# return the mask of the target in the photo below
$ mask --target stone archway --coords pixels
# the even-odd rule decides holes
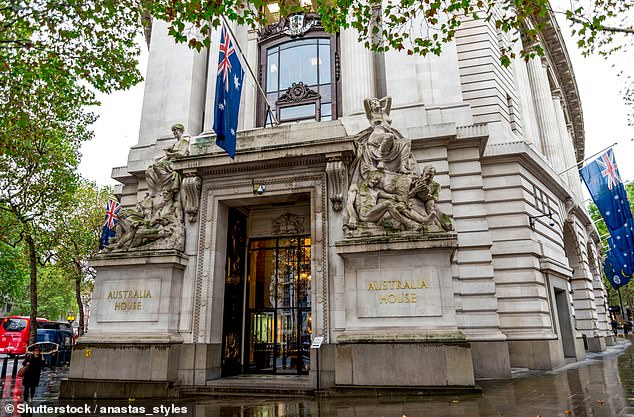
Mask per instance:
[[[596,308],[594,289],[594,279],[590,268],[588,256],[587,247],[581,240],[574,217],[564,222],[563,228],[563,240],[565,253],[570,266],[573,270],[572,276],[570,280],[571,289],[574,311],[574,328],[583,334],[585,340],[589,351],[601,351],[605,350],[605,342],[603,337],[599,334],[597,323],[598,318]]]

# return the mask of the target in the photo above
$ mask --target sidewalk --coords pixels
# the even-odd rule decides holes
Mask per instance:
[[[514,370],[513,379],[478,381],[483,390],[482,394],[442,396],[389,396],[374,398],[333,398],[316,401],[312,398],[293,398],[231,397],[186,399],[175,403],[170,400],[143,402],[128,398],[117,401],[94,399],[87,404],[72,403],[79,407],[84,406],[93,411],[87,413],[78,411],[64,415],[126,415],[175,417],[182,416],[211,417],[471,417],[567,417],[574,416],[599,417],[634,416],[634,347],[630,342],[630,338],[619,337],[616,345],[601,353],[589,353],[585,361],[571,364],[554,371],[546,372]],[[57,400],[60,380],[67,377],[67,367],[44,371],[32,405],[60,405]],[[7,413],[6,406],[14,407],[21,402],[21,380],[14,384],[5,385],[0,403],[0,416],[16,416],[20,413]],[[65,413],[23,413],[29,417],[61,415]]]

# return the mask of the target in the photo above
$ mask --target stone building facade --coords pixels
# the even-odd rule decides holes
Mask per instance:
[[[614,343],[608,328],[607,299],[600,272],[601,247],[596,229],[581,202],[581,185],[574,165],[584,158],[583,118],[575,78],[557,23],[551,15],[541,37],[546,56],[501,67],[498,47],[511,42],[488,21],[466,20],[441,56],[408,56],[394,51],[376,55],[363,48],[352,30],[333,35],[322,32],[316,15],[304,15],[299,33],[281,25],[258,32],[235,26],[236,37],[282,123],[271,127],[254,82],[245,76],[235,161],[215,146],[212,129],[218,47],[198,53],[172,41],[163,22],[154,21],[139,142],[130,150],[128,166],[113,169],[113,177],[124,184],[117,190],[124,208],[171,207],[158,217],[180,225],[182,247],[161,244],[165,232],[159,219],[137,230],[132,225],[128,243],[93,260],[97,272],[92,323],[77,347],[85,355],[74,355],[65,396],[89,396],[107,380],[138,396],[186,386],[212,386],[232,375],[259,373],[306,375],[296,382],[308,388],[399,387],[474,387],[478,378],[510,378],[512,368],[554,369]],[[411,167],[384,168],[381,156],[369,156],[370,170],[382,171],[391,182],[419,180],[430,166],[437,195],[417,200],[431,216],[399,221],[401,213],[415,215],[393,187],[389,197],[373,196],[386,207],[373,221],[356,202],[357,194],[371,189],[354,170],[381,125]],[[170,159],[166,169],[180,183],[180,190],[155,193],[148,177],[166,148],[182,142],[182,129],[176,141],[168,132],[178,122],[193,135],[186,150]],[[391,97],[382,120],[375,122],[365,99]],[[349,230],[351,209],[366,226]],[[146,392],[120,381],[145,381]],[[309,347],[317,335],[324,339],[319,350]],[[116,361],[121,367],[102,366]]]

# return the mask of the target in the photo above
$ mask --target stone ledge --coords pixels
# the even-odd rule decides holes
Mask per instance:
[[[368,344],[407,343],[462,344],[468,346],[466,335],[459,331],[422,330],[424,331],[407,331],[395,333],[381,332],[370,333],[356,332],[346,332],[338,336],[336,340],[338,344]]]
[[[139,265],[154,264],[171,264],[180,265],[184,267],[187,266],[189,256],[177,250],[154,250],[150,251],[140,250],[138,251],[131,251],[104,253],[99,254],[91,258],[89,262],[90,266],[94,267],[115,266]]]
[[[453,233],[435,233],[422,236],[417,234],[413,234],[397,235],[393,236],[387,235],[372,237],[348,238],[335,243],[336,249],[339,255],[351,254],[369,252],[404,250],[439,248],[458,248],[457,235],[454,231]]]
[[[162,399],[173,398],[177,396],[177,392],[173,387],[173,382],[138,381],[126,380],[122,381],[95,379],[70,378],[67,380],[62,380],[60,387],[60,399],[89,399],[94,400],[98,398],[103,399],[125,399],[129,398],[138,399],[146,399],[151,398]]]
[[[88,333],[77,339],[77,348],[88,347],[95,345],[132,345],[155,344],[180,344],[184,341],[182,336],[177,334],[157,333],[132,333],[128,334],[124,333]]]
[[[566,279],[573,277],[573,269],[554,260],[549,258],[540,258],[540,270],[545,273],[555,274],[563,277]]]
[[[362,386],[360,385],[349,385],[339,384],[320,395],[323,397],[356,397],[388,397],[393,396],[397,397],[408,396],[423,396],[446,395],[480,394],[483,390],[478,386],[472,386],[468,385],[462,386],[391,386],[369,385]]]

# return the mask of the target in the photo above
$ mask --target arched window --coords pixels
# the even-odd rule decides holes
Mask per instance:
[[[324,32],[320,27],[315,14],[300,14],[290,16],[266,28],[260,36],[260,80],[272,110],[280,122],[311,120],[315,121],[332,120],[337,117],[337,88],[338,80],[337,37]],[[266,103],[259,99],[258,126],[271,125],[271,118],[267,111]]]

